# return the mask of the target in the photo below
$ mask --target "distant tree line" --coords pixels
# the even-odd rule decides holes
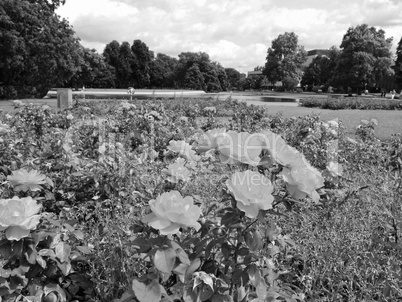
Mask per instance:
[[[140,40],[134,40],[131,46],[127,41],[120,44],[115,40],[106,45],[102,56],[106,65],[110,71],[109,87],[125,88],[131,86],[138,88],[181,88],[199,90],[204,90],[210,92],[215,92],[227,90],[237,84],[232,78],[228,78],[226,71],[218,62],[212,62],[207,54],[203,52],[196,53],[190,52],[184,52],[178,55],[178,59],[159,53],[155,57],[153,52],[149,50],[146,44]],[[230,70],[229,73],[234,71]]]
[[[0,11],[0,98],[11,98],[27,96],[44,96],[50,88],[55,87],[134,88],[169,88],[203,90],[209,92],[215,92],[239,89],[266,89],[281,80],[283,89],[291,90],[297,87],[338,87],[359,92],[364,89],[373,88],[400,89],[402,85],[402,38],[398,45],[395,64],[391,52],[392,38],[385,38],[385,32],[365,24],[349,28],[344,36],[339,49],[333,45],[325,55],[319,55],[306,67],[307,53],[302,45],[298,45],[298,36],[292,32],[279,35],[268,49],[265,65],[255,67],[255,71],[263,71],[260,76],[248,77],[233,68],[224,68],[220,63],[212,61],[206,52],[182,52],[177,59],[161,53],[156,54],[141,40],[136,39],[132,43],[113,41],[108,43],[101,54],[94,50],[82,46],[68,22],[54,12],[66,0],[1,0]]]

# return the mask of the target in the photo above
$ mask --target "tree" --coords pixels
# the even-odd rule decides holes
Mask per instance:
[[[40,97],[45,95],[51,87],[62,87],[69,82],[79,67],[79,40],[74,37],[74,32],[66,20],[62,20],[55,13],[55,9],[65,1],[2,0],[0,7],[0,98],[14,98],[18,96],[33,95]]]
[[[48,7],[50,10],[54,11],[59,7],[65,4],[66,0],[27,0],[31,3],[36,3],[41,5],[44,6]]]
[[[178,64],[178,60],[169,56],[164,54],[158,53],[155,59],[151,61],[150,66],[150,83],[151,87],[156,87],[161,88],[168,87],[173,88],[175,85],[175,70]]]
[[[231,90],[235,89],[239,89],[241,85],[240,84],[241,77],[241,73],[235,69],[233,68],[225,68],[225,72],[227,76],[229,85],[228,88]]]
[[[193,89],[196,90],[200,90],[204,89],[205,84],[205,80],[203,76],[197,63],[191,65],[191,67],[187,69],[184,77],[184,81],[183,83],[185,88]]]
[[[130,44],[127,42],[123,42],[120,46],[119,51],[118,64],[117,62],[116,74],[118,86],[120,88],[127,88],[133,86],[134,84],[133,70],[132,68],[135,63],[135,58],[131,50]]]
[[[340,47],[342,51],[337,64],[334,82],[346,86],[353,88],[359,93],[367,86],[374,86],[380,84],[382,79],[394,73],[391,67],[392,63],[392,55],[391,50],[392,42],[392,38],[385,38],[385,33],[382,29],[378,30],[374,27],[373,28],[365,24],[354,27],[350,27],[344,36]]]
[[[402,86],[402,38],[401,38],[397,46],[396,53],[395,71],[395,75],[396,85],[397,83],[398,87],[399,90]]]
[[[262,73],[267,76],[268,80],[273,83],[284,79],[285,78],[293,78],[300,82],[303,65],[307,58],[307,52],[305,51],[303,46],[298,45],[298,36],[292,32],[290,33],[286,32],[283,35],[279,35],[276,39],[272,41],[272,45],[268,50],[265,67]]]
[[[286,90],[292,90],[296,88],[298,83],[299,83],[299,80],[293,77],[288,76],[282,79],[283,86],[285,89]]]
[[[98,54],[95,49],[92,49],[81,47],[80,52],[80,64],[79,69],[72,79],[70,85],[76,88],[84,86],[88,87],[97,88],[109,88],[115,86],[114,79],[114,69],[109,65],[105,61],[104,57]]]
[[[245,90],[250,88],[250,83],[248,83],[248,82],[250,78],[251,77],[246,77],[248,76],[244,73],[241,73],[240,75],[240,79],[238,83],[238,89],[240,89],[244,91]]]
[[[306,85],[311,86],[317,86],[326,85],[332,77],[332,73],[330,69],[331,62],[330,58],[324,55],[319,55],[315,57],[308,67],[305,70],[302,80],[302,86]]]
[[[226,73],[225,69],[221,64],[217,62],[213,62],[213,66],[214,64],[217,70],[217,75],[220,85],[220,89],[224,91],[227,91],[229,88],[229,84],[228,77]]]
[[[145,43],[140,40],[134,40],[133,45],[132,43],[131,49],[133,56],[133,62],[131,67],[133,74],[133,78],[135,87],[142,88],[149,86],[150,82],[150,65],[153,58],[153,53],[149,51],[149,49]]]
[[[105,61],[112,73],[114,79],[115,87],[118,85],[117,74],[117,70],[119,63],[119,55],[120,45],[118,41],[114,40],[113,41],[107,44],[104,49],[103,54]]]
[[[227,81],[224,75],[224,69],[217,63],[211,61],[208,54],[201,52],[196,53],[192,52],[184,52],[179,55],[179,59],[176,71],[176,77],[179,85],[186,88],[197,89],[202,89],[209,92],[214,91],[221,91],[227,88]],[[199,72],[202,77],[198,77],[197,81],[189,81],[188,76],[188,72],[191,68],[191,74],[194,74],[198,76]],[[200,87],[199,80],[202,79],[203,81],[201,88]],[[190,87],[189,83],[195,84]]]

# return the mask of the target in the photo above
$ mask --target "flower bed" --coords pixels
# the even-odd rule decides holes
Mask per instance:
[[[0,114],[0,297],[6,301],[271,301],[396,300],[402,298],[400,277],[402,260],[399,240],[402,212],[399,202],[402,154],[400,136],[387,143],[374,139],[375,120],[362,122],[356,132],[357,140],[347,138],[341,121],[320,121],[318,115],[287,119],[278,116],[269,116],[264,109],[229,100],[219,102],[212,100],[178,102],[135,100],[131,102],[86,102],[71,109],[53,113],[48,106],[21,105],[14,114]],[[230,115],[229,122],[222,123],[217,115]]]
[[[402,110],[402,102],[399,100],[393,100],[381,98],[372,99],[364,97],[353,97],[331,98],[332,97],[325,98],[321,98],[312,97],[306,98],[300,101],[301,106],[306,107],[337,110],[344,109],[376,110]]]

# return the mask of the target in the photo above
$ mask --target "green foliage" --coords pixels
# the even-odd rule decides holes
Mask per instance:
[[[122,88],[135,86],[133,84],[133,68],[135,63],[135,59],[136,59],[128,42],[123,42],[119,48],[119,54],[118,59],[117,66],[114,66],[116,70],[116,76],[119,82],[118,87]]]
[[[399,89],[402,88],[402,36],[400,40],[398,43],[396,50],[396,56],[395,66],[396,64],[395,73],[396,82],[397,84]]]
[[[228,77],[223,67],[218,62],[212,62],[207,53],[195,53],[187,52],[179,54],[179,60],[175,59],[163,54],[159,54],[154,58],[153,52],[149,50],[145,43],[139,40],[135,40],[130,48],[129,42],[124,42],[120,45],[116,40],[106,45],[103,55],[106,62],[110,65],[109,69],[114,70],[115,74],[116,87],[121,88],[133,87],[140,88],[146,88],[150,86],[161,88],[181,88],[211,92],[226,91],[229,87]]]
[[[272,46],[268,50],[264,72],[268,79],[272,83],[282,80],[288,77],[296,80],[299,82],[301,79],[302,64],[307,60],[307,52],[305,51],[303,46],[298,45],[298,38],[296,34],[292,32],[290,33],[287,32],[282,35],[280,35],[272,41]]]
[[[322,85],[329,86],[335,75],[335,70],[341,51],[335,47],[330,47],[328,55],[319,55],[313,59],[313,60],[310,64],[305,70],[302,80],[302,86],[306,85],[315,87],[313,86],[320,86]]]
[[[13,98],[26,95],[43,97],[50,88],[63,86],[72,78],[79,68],[79,42],[74,36],[74,32],[66,20],[61,20],[54,12],[54,8],[64,1],[50,2],[46,1],[10,0],[3,0],[0,8],[2,17],[0,24],[0,98]]]
[[[180,54],[176,72],[176,78],[180,87],[183,87],[189,89],[200,89],[209,92],[218,92],[227,89],[228,85],[227,76],[223,67],[219,64],[211,61],[208,54],[201,52],[197,53],[189,52],[184,52]]]
[[[338,85],[349,86],[362,90],[366,84],[369,86],[379,85],[384,77],[394,74],[391,68],[392,61],[391,52],[392,38],[385,38],[385,32],[381,29],[376,29],[365,24],[354,27],[350,27],[344,36],[340,47],[342,52],[339,58],[333,82]]]
[[[158,53],[155,60],[151,61],[150,68],[150,83],[151,87],[165,88],[168,87],[175,87],[175,72],[178,60],[164,54]]]
[[[311,97],[309,98],[305,98],[300,102],[301,106],[305,107],[326,109],[337,110],[348,109],[371,110],[402,110],[402,103],[400,100],[378,99],[367,98],[361,97],[346,97],[334,98],[330,97],[326,98]]]
[[[241,73],[236,70],[233,68],[225,68],[225,71],[228,78],[229,85],[229,89],[231,90],[235,89],[239,89],[241,85],[240,82],[242,77]]]
[[[134,81],[134,86],[139,88],[148,87],[150,83],[150,64],[153,59],[153,55],[149,50],[145,43],[138,39],[133,41],[131,48],[132,53],[134,57],[133,65],[131,66],[132,70],[132,74]],[[127,85],[130,86],[132,85]]]
[[[71,86],[76,88],[86,86],[86,87],[90,86],[100,88],[106,88],[115,86],[114,79],[114,69],[110,65],[106,64],[105,59],[100,55],[93,49],[91,50],[87,48],[80,47],[80,65],[79,69],[71,80]]]
[[[282,82],[284,87],[287,91],[291,91],[294,90],[299,82],[297,79],[290,77],[286,77],[282,79]]]

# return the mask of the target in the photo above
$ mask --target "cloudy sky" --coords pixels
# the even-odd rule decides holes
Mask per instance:
[[[102,54],[105,45],[113,40],[120,42],[126,41],[131,44],[135,39],[141,39],[155,54],[162,53],[176,58],[181,52],[207,52],[212,60],[220,63],[225,67],[231,67],[245,73],[255,67],[264,65],[267,50],[271,45],[273,39],[286,32],[295,32],[299,38],[299,44],[304,46],[306,50],[327,48],[340,45],[343,37],[349,27],[365,23],[385,31],[387,37],[394,37],[393,52],[402,36],[402,0],[226,0],[67,0],[66,4],[57,11],[60,16],[69,20],[84,47],[95,48]]]

